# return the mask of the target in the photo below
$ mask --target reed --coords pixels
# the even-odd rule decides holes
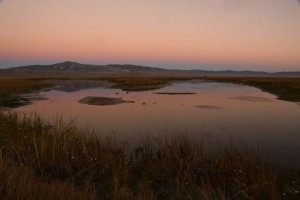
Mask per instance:
[[[196,140],[182,134],[173,134],[168,136],[157,138],[150,136],[143,137],[137,145],[123,144],[114,137],[99,137],[76,128],[73,122],[68,123],[59,118],[51,123],[44,121],[35,114],[27,116],[16,113],[0,113],[0,199],[56,199],[179,199],[298,199],[297,187],[290,188],[282,178],[283,169],[279,172],[275,166],[270,163],[261,149],[255,149],[245,145],[239,145],[229,140],[225,141],[209,141],[200,138]]]

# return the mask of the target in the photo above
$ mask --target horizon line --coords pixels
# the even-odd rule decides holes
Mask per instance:
[[[198,68],[192,69],[182,69],[170,68],[160,67],[142,64],[119,63],[97,64],[81,62],[66,60],[67,61],[57,62],[53,62],[49,64],[31,64],[8,67],[2,68],[0,66],[0,70],[4,70],[9,69],[22,67],[39,66],[45,66],[61,64],[66,63],[74,63],[82,65],[102,66],[115,65],[126,65],[142,67],[147,67],[160,69],[169,70],[188,71],[202,71],[221,72],[225,72],[229,71],[236,72],[249,72],[266,73],[270,74],[277,73],[300,73],[300,70],[296,71],[291,70],[287,71],[274,71],[258,70],[240,69],[242,70],[224,69],[196,69]]]

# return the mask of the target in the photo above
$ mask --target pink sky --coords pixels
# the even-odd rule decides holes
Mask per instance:
[[[113,63],[126,63],[157,66],[158,67],[190,69],[224,69],[281,71],[300,70],[300,3],[296,0],[154,0],[91,0],[87,1],[79,0],[53,0],[49,1],[33,0],[3,0],[0,4],[0,67],[7,67],[32,64],[48,64],[68,60],[86,63],[102,64]]]

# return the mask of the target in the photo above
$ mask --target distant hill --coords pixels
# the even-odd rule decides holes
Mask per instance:
[[[98,76],[119,75],[133,74],[150,73],[154,73],[166,71],[166,70],[158,68],[130,65],[100,65],[82,64],[74,62],[66,61],[68,62],[64,62],[50,65],[36,65],[16,67],[5,69],[0,70],[0,75],[9,76],[26,76],[30,77],[59,76]]]
[[[36,65],[16,67],[5,69],[0,69],[0,76],[3,77],[64,77],[73,76],[77,77],[94,76],[264,76],[287,77],[300,77],[300,72],[283,72],[269,73],[265,72],[243,71],[234,71],[230,70],[222,71],[194,70],[166,70],[168,69],[150,67],[133,65],[127,64],[122,65],[118,64],[100,65],[82,64],[74,62],[67,61],[65,62],[49,65]]]

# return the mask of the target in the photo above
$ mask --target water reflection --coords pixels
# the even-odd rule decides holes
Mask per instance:
[[[272,157],[286,164],[300,167],[300,160],[299,156],[300,150],[300,107],[295,103],[281,101],[277,100],[275,96],[252,87],[229,84],[209,82],[200,82],[192,83],[184,82],[174,84],[163,88],[152,91],[136,92],[125,92],[119,89],[101,88],[88,89],[71,92],[67,92],[55,90],[46,91],[39,94],[48,99],[48,100],[34,102],[34,104],[15,109],[18,111],[27,112],[35,111],[40,114],[46,119],[50,120],[57,115],[75,119],[78,125],[83,128],[94,129],[102,133],[109,133],[113,132],[123,139],[133,138],[144,133],[149,133],[159,135],[166,132],[182,130],[191,132],[202,135],[207,134],[218,136],[225,135],[251,143],[263,143],[270,152]],[[94,96],[116,98],[120,98],[134,103],[129,103],[105,106],[89,105],[79,103],[79,100],[89,96]],[[166,95],[166,93],[171,93],[174,95]]]

